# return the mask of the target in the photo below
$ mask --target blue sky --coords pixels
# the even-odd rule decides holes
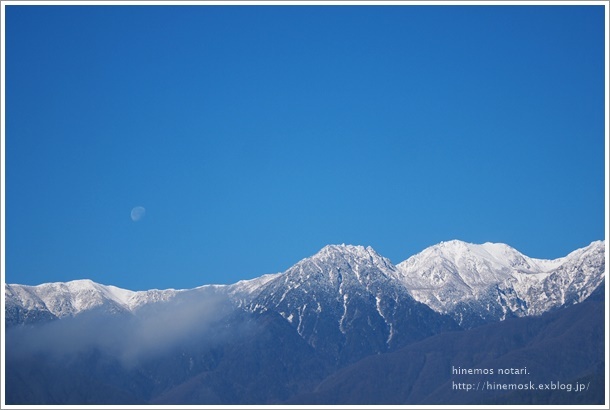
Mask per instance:
[[[209,283],[227,283],[281,271],[330,243],[368,244],[396,263],[442,240],[459,239],[475,243],[504,242],[532,257],[555,258],[604,237],[604,6],[356,6],[318,7],[278,6],[182,7],[148,6],[6,6],[6,187],[6,282],[29,284],[85,278],[134,290],[153,288],[187,288]],[[147,209],[140,221],[131,220],[130,211],[138,205]]]

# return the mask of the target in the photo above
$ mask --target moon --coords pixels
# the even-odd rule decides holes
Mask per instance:
[[[145,208],[141,206],[135,206],[131,211],[131,217],[132,221],[137,222],[143,218],[146,212]]]

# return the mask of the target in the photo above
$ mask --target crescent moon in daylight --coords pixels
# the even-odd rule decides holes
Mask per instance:
[[[131,217],[132,221],[136,222],[140,220],[145,216],[146,210],[144,207],[140,206],[135,206],[131,211]]]

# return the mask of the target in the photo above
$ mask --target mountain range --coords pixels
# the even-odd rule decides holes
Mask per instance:
[[[605,272],[605,241],[597,241],[554,261],[529,258],[507,245],[494,243],[472,244],[455,240],[435,245],[395,265],[369,247],[330,244],[313,256],[300,261],[286,271],[228,285],[205,285],[194,289],[131,291],[86,280],[32,286],[5,284],[7,404],[128,404],[137,403],[186,404],[379,403],[381,390],[359,389],[367,395],[358,400],[353,387],[368,381],[375,372],[353,370],[373,366],[388,378],[394,373],[383,372],[405,356],[404,369],[415,372],[403,381],[417,383],[414,357],[435,346],[434,354],[440,357],[428,371],[441,374],[434,383],[416,394],[384,395],[399,403],[425,403],[447,399],[446,403],[476,401],[484,396],[456,396],[445,384],[451,379],[450,364],[459,355],[447,346],[445,355],[439,346],[472,345],[473,336],[482,350],[493,348],[479,342],[485,333],[494,341],[521,337],[524,346],[534,349],[537,334],[544,334],[548,320],[560,324],[577,309],[594,311],[581,326],[598,326],[596,337],[580,341],[586,330],[570,334],[556,345],[557,351],[573,348],[574,344],[604,343],[603,295]],[[596,354],[560,374],[567,378],[592,377],[599,382],[598,371],[605,357]],[[517,354],[510,344],[487,357],[492,361],[510,354]],[[523,401],[523,396],[510,396],[507,403]],[[335,389],[340,380],[349,380],[345,388]],[[483,400],[503,400],[494,395],[486,395]],[[468,355],[479,357],[483,354],[466,349]],[[538,376],[550,373],[539,369]],[[479,361],[471,357],[463,363]]]

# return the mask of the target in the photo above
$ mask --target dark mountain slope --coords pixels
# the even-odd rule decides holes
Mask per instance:
[[[369,357],[330,376],[311,395],[302,395],[290,403],[323,404],[450,404],[499,403],[510,404],[533,403],[556,403],[558,397],[548,391],[520,392],[494,391],[466,391],[452,389],[453,383],[525,383],[544,384],[552,382],[569,383],[579,380],[594,380],[593,389],[585,392],[558,392],[566,400],[561,404],[603,402],[603,389],[599,390],[600,378],[599,368],[603,368],[604,348],[604,303],[593,297],[582,303],[537,317],[512,319],[465,331],[440,334],[408,346],[395,352]],[[452,375],[452,366],[464,369],[494,369],[494,375]],[[530,373],[523,375],[497,375],[497,368],[525,368]]]
[[[334,370],[292,328],[282,317],[272,312],[262,313],[233,312],[206,326],[203,332],[185,334],[168,344],[158,346],[148,352],[131,352],[128,345],[114,344],[111,340],[95,345],[88,343],[66,347],[49,344],[35,349],[27,345],[27,340],[44,334],[48,343],[51,335],[93,331],[90,323],[95,322],[101,334],[116,332],[128,338],[130,326],[137,328],[139,322],[121,316],[108,323],[108,317],[62,320],[61,329],[41,329],[30,327],[11,329],[7,335],[7,346],[20,353],[8,356],[6,367],[6,404],[140,404],[144,403],[173,404],[220,404],[275,403],[282,402],[297,394],[309,391]],[[57,321],[47,326],[58,326],[61,322]]]
[[[219,359],[217,365],[192,377],[152,399],[150,404],[257,404],[280,403],[295,395],[310,391],[325,377],[335,369],[320,357],[291,327],[285,320],[275,313],[264,313],[253,317],[254,324],[250,330],[239,337],[217,348]]]

